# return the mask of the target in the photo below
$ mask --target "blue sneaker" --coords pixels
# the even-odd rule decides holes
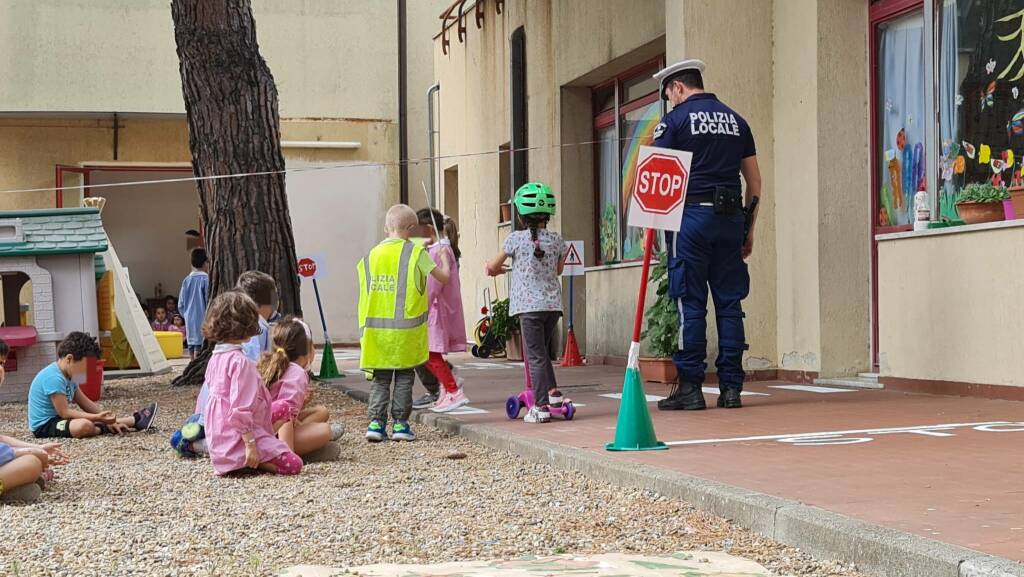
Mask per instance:
[[[393,426],[392,439],[398,441],[415,441],[416,437],[407,421],[397,421]]]
[[[388,436],[386,431],[384,422],[377,420],[371,420],[366,433],[366,439],[371,442],[379,442],[387,440]]]
[[[200,424],[197,420],[188,422],[181,428],[182,437],[188,441],[193,442],[205,438],[205,430],[202,424]]]
[[[172,447],[178,455],[179,457],[191,459],[195,458],[198,456],[192,448],[192,443],[183,438],[181,431],[176,431],[171,437],[170,442]]]

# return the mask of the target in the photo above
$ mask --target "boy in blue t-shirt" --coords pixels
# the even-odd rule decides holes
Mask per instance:
[[[206,250],[200,247],[192,249],[190,256],[192,271],[184,280],[180,290],[177,308],[185,321],[186,329],[186,341],[190,357],[193,361],[202,347],[204,339],[201,328],[205,317],[208,300],[209,281],[208,270],[209,262]]]
[[[84,380],[88,358],[98,358],[101,353],[98,345],[93,337],[81,332],[72,332],[58,345],[58,360],[45,368],[36,375],[30,387],[28,399],[28,426],[36,438],[84,438],[106,433],[121,434],[129,430],[144,431],[149,429],[156,417],[157,403],[152,403],[136,412],[132,416],[119,418],[92,401],[79,389],[77,381]]]

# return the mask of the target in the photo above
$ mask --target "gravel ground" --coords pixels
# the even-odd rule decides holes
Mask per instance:
[[[158,432],[67,442],[66,447],[73,459],[36,505],[0,505],[0,575],[13,576],[264,575],[295,564],[345,566],[378,563],[417,563],[516,557],[525,554],[624,552],[660,553],[687,550],[719,550],[755,560],[779,575],[859,577],[853,569],[814,559],[698,511],[686,503],[644,491],[619,489],[574,473],[558,472],[421,427],[418,442],[369,445],[362,438],[366,407],[329,388],[318,388],[315,399],[348,425],[341,462],[310,464],[299,477],[252,476],[241,478],[216,478],[208,461],[179,460],[165,442],[170,432],[191,412],[197,390],[171,388],[166,377],[109,381],[102,404],[123,414],[152,399],[159,401]],[[24,404],[0,405],[0,431],[28,439]],[[465,459],[447,459],[452,452],[464,453]]]

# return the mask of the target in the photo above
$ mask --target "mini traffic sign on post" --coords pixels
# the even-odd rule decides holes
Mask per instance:
[[[675,231],[679,230],[684,206],[685,192],[689,179],[689,174],[692,152],[644,146],[640,146],[628,217],[628,225],[633,227]]]
[[[614,442],[606,444],[606,449],[612,451],[635,451],[668,449],[665,444],[657,440],[639,373],[640,340],[655,229],[678,231],[681,225],[690,171],[692,153],[655,147],[641,146],[633,182],[628,220],[628,226],[645,228],[643,265],[633,331],[617,422]]]
[[[324,335],[324,346],[318,378],[324,380],[344,378],[344,374],[339,371],[334,357],[332,344],[328,332],[317,280],[323,275],[326,259],[321,255],[298,258],[297,266],[299,274],[302,278],[310,280],[313,286]]]
[[[568,248],[562,275],[571,277],[576,276],[582,276],[585,274],[584,267],[584,241],[566,241]]]
[[[574,277],[585,275],[584,258],[584,241],[566,241],[568,246],[562,275],[569,278],[569,308],[568,327],[565,351],[561,363],[561,367],[572,367],[583,366],[584,362],[581,356],[574,331]]]

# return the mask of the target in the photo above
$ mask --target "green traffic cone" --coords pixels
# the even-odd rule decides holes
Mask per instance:
[[[318,377],[323,380],[343,378],[345,376],[338,369],[330,340],[326,340],[324,346],[322,360]]]
[[[664,443],[657,440],[649,411],[647,406],[646,397],[637,368],[629,367],[626,371],[617,422],[615,438],[613,443],[606,444],[606,450],[613,451],[630,451],[663,450],[669,448]]]

